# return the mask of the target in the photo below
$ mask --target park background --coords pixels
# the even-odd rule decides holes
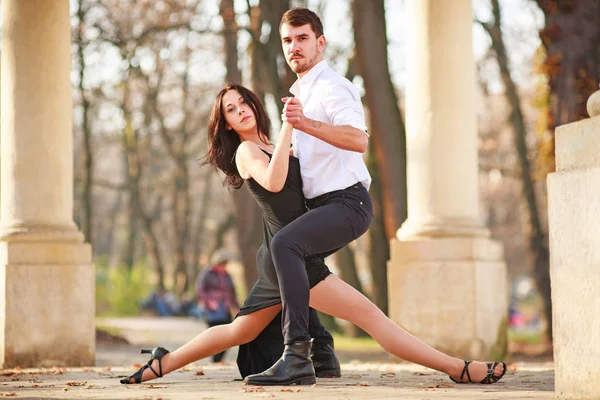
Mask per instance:
[[[284,61],[277,29],[281,14],[292,6],[307,6],[321,14],[328,42],[325,57],[333,68],[356,84],[363,94],[372,138],[365,158],[375,181],[370,191],[378,213],[368,233],[326,261],[339,276],[366,294],[385,312],[388,308],[386,272],[390,241],[406,217],[406,161],[403,98],[407,78],[404,66],[406,42],[404,13],[405,1],[175,0],[167,1],[71,0],[74,122],[75,220],[93,249],[96,272],[96,314],[101,317],[140,315],[140,301],[160,287],[183,299],[193,295],[195,279],[217,249],[228,248],[234,259],[230,266],[241,301],[256,278],[255,255],[263,235],[259,213],[245,189],[235,191],[222,186],[222,176],[198,163],[205,153],[208,116],[214,97],[226,81],[239,81],[256,91],[267,105],[274,124],[272,136],[276,141],[280,101],[295,78]],[[554,170],[554,127],[585,118],[585,101],[598,86],[600,71],[597,61],[600,26],[592,0],[568,1],[534,0],[473,0],[473,47],[476,58],[480,215],[493,237],[504,245],[511,302],[508,350],[535,354],[551,352],[550,295],[546,197],[546,175]],[[326,324],[348,336],[362,336],[362,331],[329,319]],[[373,65],[384,66],[388,74],[381,74]]]

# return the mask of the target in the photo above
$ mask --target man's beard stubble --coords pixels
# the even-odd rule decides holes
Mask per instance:
[[[308,62],[307,63],[302,65],[298,64],[296,65],[296,69],[292,68],[293,72],[297,74],[301,74],[307,71],[313,67],[316,63],[317,58],[319,57],[319,53],[317,48],[316,53],[312,59]]]

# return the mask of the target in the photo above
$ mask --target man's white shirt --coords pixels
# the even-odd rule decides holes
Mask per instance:
[[[295,156],[299,158],[303,185],[303,191],[306,198],[311,199],[332,191],[344,189],[358,182],[362,183],[365,188],[369,188],[371,179],[361,154],[357,152],[343,150],[331,145],[300,130],[294,129],[292,139]],[[355,86],[349,81],[331,69],[325,61],[321,61],[291,87],[290,92],[302,102],[304,114],[311,119],[335,126],[349,125],[366,132],[365,118],[360,96]]]

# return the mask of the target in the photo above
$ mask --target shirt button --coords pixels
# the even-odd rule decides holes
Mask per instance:
[[[363,203],[361,200],[360,202],[361,206]]]

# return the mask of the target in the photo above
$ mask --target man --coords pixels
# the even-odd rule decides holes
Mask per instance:
[[[314,370],[310,355],[311,344],[308,332],[309,312],[309,288],[303,258],[312,255],[329,255],[354,240],[366,231],[373,217],[372,205],[368,191],[371,179],[361,154],[365,152],[368,144],[364,114],[359,93],[349,81],[329,68],[322,55],[326,42],[321,21],[315,13],[305,8],[296,8],[285,12],[280,24],[280,34],[284,53],[288,64],[299,78],[289,90],[295,97],[287,102],[282,115],[283,120],[290,122],[295,128],[292,142],[295,154],[300,160],[303,189],[309,211],[285,227],[274,236],[271,245],[272,256],[276,267],[282,300],[282,329],[285,347],[283,355],[268,371],[246,377],[247,384],[266,385],[283,385],[313,382]]]

